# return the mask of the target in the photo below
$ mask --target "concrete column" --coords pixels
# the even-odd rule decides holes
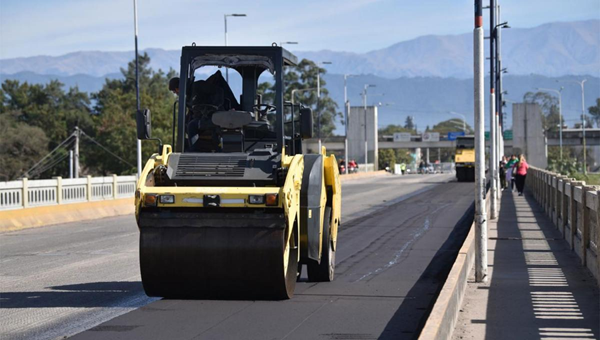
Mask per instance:
[[[116,174],[113,174],[113,178],[112,193],[113,199],[115,199],[117,198],[118,188],[118,183],[117,181],[118,179]]]
[[[27,178],[23,178],[22,181],[22,204],[23,208],[27,208],[29,206],[28,189],[28,180]]]
[[[92,199],[92,189],[91,176],[88,175],[87,178],[87,193],[86,191],[87,201],[91,201]]]
[[[56,178],[57,182],[57,204],[62,204],[62,178],[63,177],[59,176]]]

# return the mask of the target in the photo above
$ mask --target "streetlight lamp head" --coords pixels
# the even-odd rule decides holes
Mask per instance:
[[[238,17],[245,17],[248,15],[244,14],[231,14],[231,16]]]
[[[329,61],[324,61],[320,63],[323,64],[327,64],[328,65],[333,63]]]

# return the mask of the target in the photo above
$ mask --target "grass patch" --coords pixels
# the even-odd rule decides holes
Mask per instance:
[[[600,185],[600,174],[589,174],[585,175],[582,173],[575,173],[571,176],[580,181],[585,181],[587,185]]]

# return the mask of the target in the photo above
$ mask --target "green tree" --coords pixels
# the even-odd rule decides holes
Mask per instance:
[[[378,165],[380,170],[385,170],[386,166],[393,167],[396,162],[396,155],[393,149],[379,149],[378,154]]]
[[[549,93],[540,91],[541,92],[528,92],[524,95],[523,100],[526,103],[535,103],[541,106],[542,114],[542,123],[544,127],[544,131],[558,131],[561,123],[558,102],[558,97],[555,96]],[[562,123],[564,125],[564,117]]]
[[[448,120],[438,123],[431,128],[431,131],[440,133],[440,135],[446,135],[450,132],[463,131],[463,120],[459,118],[453,118]],[[470,134],[474,133],[473,129],[469,125],[465,123],[464,125],[466,129],[465,133]]]
[[[0,159],[2,159],[2,166],[0,170],[0,180],[8,181],[17,179],[20,176],[44,156],[47,152],[49,139],[41,128],[18,121],[15,117],[8,113],[1,113],[0,118]]]
[[[97,102],[94,107],[95,119],[95,129],[93,133],[93,138],[112,152],[127,161],[126,163],[111,155],[97,146],[90,145],[100,157],[96,157],[90,165],[97,167],[100,172],[104,174],[112,173],[121,174],[135,172],[136,156],[136,129],[135,116],[136,112],[135,77],[135,61],[130,61],[126,69],[121,69],[122,79],[107,79],[102,89],[91,97]],[[152,116],[152,135],[166,143],[171,143],[172,135],[172,112],[173,104],[176,98],[168,89],[168,80],[176,74],[172,69],[166,74],[160,70],[156,71],[149,68],[150,57],[145,53],[139,57],[139,83],[141,108],[150,108]],[[151,154],[157,151],[157,143],[152,141],[143,142],[143,161],[149,158]]]
[[[395,153],[396,163],[403,163],[408,164],[412,163],[413,159],[411,155],[411,153],[409,149],[395,149],[394,151]]]
[[[318,133],[319,121],[320,116],[321,137],[326,138],[332,135],[335,125],[336,118],[343,118],[342,112],[337,111],[338,107],[336,103],[329,96],[329,92],[326,87],[327,84],[322,75],[326,74],[326,69],[318,67],[314,62],[303,58],[298,65],[294,67],[288,67],[284,72],[284,86],[285,90],[284,97],[284,101],[291,101],[291,95],[293,90],[311,89],[317,89],[317,76],[320,72],[320,89],[321,95],[319,99],[316,90],[298,91],[295,95],[294,101],[312,109],[314,120],[314,129],[316,135]],[[263,102],[270,103],[274,102],[274,84],[267,82],[263,82],[258,85],[258,94],[263,94]]]
[[[414,120],[412,116],[407,116],[405,122],[404,128],[405,128],[412,131],[413,130],[417,131],[416,130],[416,125],[414,124]]]
[[[416,131],[407,128],[399,125],[393,125],[391,124],[385,127],[386,128],[379,129],[379,135],[393,135],[394,133],[407,132],[414,134],[416,134]]]
[[[92,129],[93,123],[90,113],[90,100],[87,94],[79,91],[77,87],[71,88],[67,91],[63,90],[64,85],[57,81],[52,81],[45,85],[22,83],[12,80],[6,80],[2,85],[0,113],[9,115],[17,124],[20,129],[26,126],[39,128],[48,138],[42,139],[47,142],[46,151],[52,150],[69,137],[74,130],[75,126],[79,126],[84,129]],[[44,173],[44,178],[56,175],[66,176],[68,172],[68,162],[57,162],[53,167]],[[16,158],[23,157],[22,163],[26,164],[32,154],[24,151],[22,155],[14,154]],[[64,149],[57,151],[65,157],[68,150]],[[86,155],[82,153],[80,160],[85,161]],[[2,139],[9,139],[3,135]]]
[[[600,98],[597,98],[596,101],[596,105],[594,106],[589,107],[588,110],[589,113],[592,117],[595,122],[597,127],[600,127]]]

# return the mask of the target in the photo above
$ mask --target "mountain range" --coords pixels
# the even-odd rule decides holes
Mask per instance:
[[[403,124],[408,115],[413,116],[420,130],[446,119],[453,118],[447,111],[461,112],[467,116],[467,123],[472,124],[473,93],[472,88],[472,33],[458,35],[436,36],[432,35],[398,43],[386,48],[366,53],[337,52],[328,50],[312,52],[293,52],[300,58],[306,58],[316,61],[331,61],[332,65],[327,65],[328,73],[323,76],[331,95],[339,107],[343,108],[343,74],[359,75],[348,80],[348,97],[352,105],[360,105],[362,101],[359,94],[364,84],[376,85],[368,99],[368,105],[380,103],[379,125]],[[504,89],[508,90],[507,101],[508,122],[510,127],[511,101],[521,101],[525,93],[540,88],[565,88],[562,94],[563,110],[567,125],[571,126],[578,121],[581,110],[581,91],[572,81],[584,78],[588,79],[585,88],[585,107],[591,106],[600,95],[600,19],[587,21],[551,23],[532,28],[510,29],[503,30],[502,37],[503,66],[508,68],[509,72],[505,77]],[[134,52],[82,51],[59,56],[40,56],[0,60],[0,82],[11,79],[33,83],[46,83],[56,78],[68,87],[77,86],[84,92],[95,92],[101,88],[107,78],[121,78],[119,70],[134,58]],[[145,49],[151,58],[151,68],[165,70],[171,68],[178,70],[180,50]],[[338,125],[338,133],[342,132]]]
[[[472,32],[458,35],[429,35],[398,43],[385,48],[365,53],[340,52],[327,50],[318,51],[294,52],[299,57],[319,61],[331,61],[327,68],[330,73],[341,74],[370,74],[385,78],[412,77],[443,77],[472,78]],[[554,77],[566,75],[585,75],[600,76],[600,20],[550,23],[531,28],[520,28],[502,29],[502,48],[503,62],[511,74],[519,75],[536,74]],[[61,76],[71,76],[82,74],[101,76],[119,72],[119,68],[126,66],[128,61],[133,60],[134,52],[81,51],[58,56],[40,56],[6,59],[0,60],[0,73],[7,75],[26,71],[42,74]],[[151,66],[155,69],[169,70],[171,68],[178,70],[180,51],[151,48],[145,50],[151,58]]]

